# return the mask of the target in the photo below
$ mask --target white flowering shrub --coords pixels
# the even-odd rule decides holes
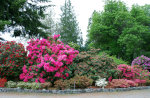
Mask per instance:
[[[106,78],[101,78],[97,80],[95,84],[96,86],[103,87],[104,88],[108,83],[106,80]]]

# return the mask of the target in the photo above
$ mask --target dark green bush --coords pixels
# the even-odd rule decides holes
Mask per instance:
[[[96,55],[99,53],[98,50],[93,49],[93,50],[85,52],[80,52],[74,61],[74,66],[76,66],[74,70],[74,74],[77,75],[81,75],[79,76],[86,75],[94,80],[97,80],[99,76],[107,79],[108,79],[111,75],[114,79],[116,75],[117,77],[117,72],[116,67],[117,69],[117,64],[114,62],[112,58],[108,57],[105,55],[100,55],[102,56]]]

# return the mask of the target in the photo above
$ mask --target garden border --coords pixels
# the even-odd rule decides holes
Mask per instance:
[[[39,90],[27,89],[13,88],[0,88],[0,92],[23,92],[28,93],[26,92],[33,93],[43,93],[58,94],[73,94],[86,93],[101,92],[111,92],[126,91],[137,90],[150,89],[150,86],[143,86],[139,87],[135,87],[123,88],[103,88],[105,89],[101,88],[96,88],[92,89],[94,88],[79,89],[73,89],[59,90],[46,90],[42,89],[44,90]]]

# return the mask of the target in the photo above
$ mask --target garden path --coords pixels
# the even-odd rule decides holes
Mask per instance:
[[[43,93],[45,94],[39,93],[11,93],[13,92],[9,93],[11,92],[7,93],[0,93],[0,98],[150,98],[150,89],[146,89],[148,90],[135,90],[131,91],[117,92],[106,92],[92,93],[76,94],[61,94],[63,95],[57,94],[47,94]]]

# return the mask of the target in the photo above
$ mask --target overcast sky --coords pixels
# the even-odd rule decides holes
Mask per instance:
[[[104,7],[104,3],[103,1],[105,0],[71,0],[72,5],[74,6],[74,10],[77,18],[78,23],[79,21],[79,26],[83,34],[84,41],[86,40],[87,28],[88,24],[88,20],[92,14],[92,13],[94,10],[98,11],[102,11]],[[52,2],[52,4],[57,5],[52,9],[54,9],[55,15],[58,18],[60,18],[61,10],[60,12],[60,7],[64,4],[65,0],[51,0]],[[126,3],[127,7],[131,8],[132,5],[135,4],[141,5],[150,4],[150,0],[120,0],[123,1]],[[14,38],[10,38],[7,33],[6,35],[5,33],[5,35],[2,36],[5,37],[6,40],[15,40]]]

